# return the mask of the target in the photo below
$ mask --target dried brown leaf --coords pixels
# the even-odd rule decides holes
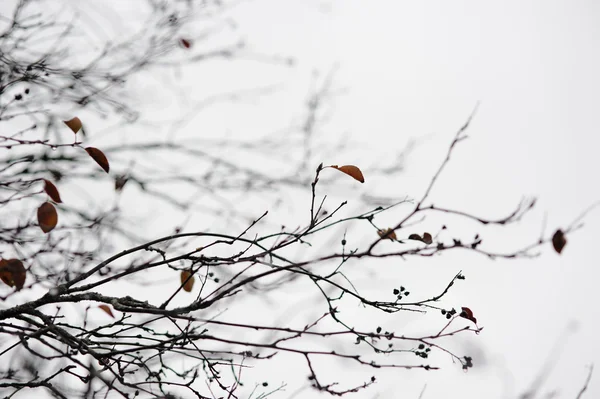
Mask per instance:
[[[67,121],[63,121],[76,135],[81,128],[82,128],[82,124],[81,120],[77,117],[75,117]]]
[[[476,324],[477,324],[477,320],[474,316],[472,311],[468,308],[466,307],[462,307],[461,310],[460,316],[466,319],[471,321]]]
[[[336,169],[352,177],[362,183],[364,183],[364,177],[361,171],[357,166],[351,165],[345,165],[341,166],[333,165],[331,167]]]
[[[26,278],[26,270],[24,267],[22,262],[18,259],[0,259],[0,278],[3,282],[11,287],[16,287],[17,291],[22,289],[24,285]]]
[[[110,307],[109,306],[105,304],[101,304],[101,305],[97,306],[106,313],[113,318],[115,318],[115,317]]]
[[[390,228],[389,228],[382,230],[378,230],[378,235],[383,239],[397,240],[397,237],[394,230]]]
[[[426,244],[431,244],[433,241],[432,235],[430,233],[426,232],[423,234],[422,241]]]
[[[40,206],[37,211],[37,216],[40,227],[45,234],[49,232],[56,227],[58,220],[58,215],[56,209],[50,202],[46,202]]]
[[[552,238],[552,243],[555,250],[560,255],[565,246],[567,242],[566,238],[562,230],[558,229],[554,234]]]
[[[109,163],[104,153],[100,150],[96,148],[92,147],[89,147],[85,148],[86,151],[106,173],[109,173],[109,169],[110,169]]]
[[[413,240],[417,240],[423,242],[423,238],[421,238],[421,236],[417,234],[412,233],[414,234],[409,235],[408,239]]]
[[[181,38],[180,41],[180,43],[184,48],[189,49],[192,47],[192,42],[190,40],[183,38]]]
[[[44,179],[44,190],[53,201],[58,203],[62,203],[62,201],[59,193],[57,188],[53,183],[48,180]]]
[[[128,177],[124,175],[120,175],[122,176],[117,176],[115,179],[115,191],[121,191],[125,185],[128,181]]]
[[[192,289],[195,281],[195,278],[189,271],[185,270],[183,271],[182,271],[180,275],[180,279],[181,283],[183,286],[184,291],[189,292],[191,292]]]

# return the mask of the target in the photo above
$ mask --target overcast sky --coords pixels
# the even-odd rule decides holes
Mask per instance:
[[[281,60],[266,61],[257,55],[239,63],[183,67],[171,76],[174,82],[185,82],[185,90],[157,96],[152,81],[144,81],[137,92],[152,100],[141,119],[142,123],[164,119],[156,110],[177,113],[206,96],[233,88],[276,87],[278,95],[236,109],[236,115],[217,107],[190,118],[177,134],[238,137],[262,133],[297,117],[311,85],[333,70],[333,95],[327,103],[327,120],[318,131],[332,143],[344,134],[354,146],[353,157],[322,159],[327,164],[358,164],[368,181],[347,195],[374,194],[396,197],[419,197],[441,161],[455,133],[479,102],[479,108],[468,131],[469,139],[461,143],[431,196],[434,203],[491,218],[502,218],[525,196],[539,197],[537,208],[521,224],[504,230],[435,219],[427,229],[446,222],[460,231],[481,232],[487,249],[513,250],[538,238],[546,220],[546,235],[568,224],[600,197],[597,173],[600,124],[600,3],[592,0],[498,1],[310,0],[304,1],[254,0],[240,3],[230,14],[253,54],[275,54],[296,59],[294,67],[283,67]],[[569,237],[565,250],[560,256],[547,246],[537,259],[493,261],[467,253],[398,263],[393,275],[427,297],[438,292],[460,269],[468,278],[448,295],[448,307],[470,306],[484,331],[457,339],[454,347],[473,356],[475,367],[467,373],[445,356],[436,357],[442,371],[375,371],[379,383],[353,398],[418,398],[425,385],[422,399],[447,398],[515,398],[529,388],[544,367],[553,366],[541,390],[546,393],[556,391],[559,398],[575,398],[587,375],[589,365],[600,360],[597,283],[600,279],[595,251],[600,230],[600,208],[585,218],[586,226]],[[369,169],[413,139],[418,143],[401,173],[390,179],[369,179]],[[109,30],[127,29],[109,16],[124,4],[116,2],[115,7],[98,12],[107,21],[89,19]],[[424,328],[413,318],[398,313],[387,325],[398,330]],[[273,385],[293,372],[275,361],[269,373]],[[594,375],[584,399],[600,397],[600,368]],[[392,276],[374,273],[371,280],[360,283],[375,290]],[[291,397],[302,380],[275,397]],[[321,397],[313,391],[303,390],[296,398]],[[191,38],[201,32],[190,29]],[[351,238],[359,242],[361,232]]]
[[[313,67],[325,73],[337,67],[334,81],[341,94],[335,98],[328,134],[348,133],[370,145],[364,162],[383,156],[392,147],[401,148],[411,136],[423,141],[408,160],[406,172],[392,182],[375,182],[363,190],[384,190],[393,195],[416,195],[424,180],[434,172],[456,129],[462,124],[478,101],[481,105],[469,131],[470,139],[461,144],[434,195],[434,202],[492,217],[505,216],[523,195],[539,197],[538,209],[519,226],[497,236],[517,246],[539,235],[547,213],[546,234],[569,223],[582,211],[600,198],[598,177],[600,117],[600,3],[591,0],[501,1],[312,1],[304,2],[256,0],[238,8],[235,14],[241,30],[261,50],[293,55],[300,63],[280,79],[292,91],[301,91]],[[568,237],[568,244],[561,257],[548,248],[535,260],[493,261],[469,255],[403,266],[410,279],[438,284],[462,269],[468,278],[451,299],[458,304],[470,304],[485,330],[478,336],[468,336],[462,343],[476,352],[474,362],[484,361],[484,367],[466,373],[448,361],[442,371],[428,373],[396,371],[387,374],[374,389],[355,397],[417,397],[426,382],[425,398],[510,398],[529,388],[548,360],[554,366],[541,391],[558,391],[558,398],[574,398],[586,378],[589,365],[600,360],[597,283],[599,279],[596,242],[600,232],[600,209],[587,216],[585,228]],[[597,371],[584,398],[600,397]],[[280,103],[273,115],[287,112],[290,107]]]

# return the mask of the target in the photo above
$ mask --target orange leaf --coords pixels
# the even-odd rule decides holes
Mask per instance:
[[[341,166],[333,165],[331,167],[336,169],[352,177],[362,183],[364,183],[364,177],[360,169],[357,167],[353,165],[345,165]]]
[[[115,318],[115,317],[110,307],[109,306],[105,304],[101,304],[101,305],[97,306],[106,313],[113,318]]]
[[[472,311],[468,308],[466,307],[462,307],[461,310],[460,316],[466,319],[471,321],[476,324],[477,324],[477,320],[474,316]]]
[[[44,190],[52,200],[58,203],[62,203],[59,192],[58,191],[56,186],[51,182],[45,179],[44,180]]]
[[[192,44],[193,43],[189,40],[182,38],[180,39],[180,43],[184,48],[188,49],[191,48]]]
[[[50,202],[46,202],[40,206],[37,211],[37,216],[40,227],[45,234],[49,232],[56,227],[58,220],[58,215],[55,207]]]
[[[24,285],[26,278],[26,271],[21,261],[17,259],[0,259],[0,279],[6,284],[12,287],[16,287],[17,291],[22,289]]]
[[[390,228],[388,228],[384,230],[378,230],[378,235],[383,239],[385,239],[396,240],[397,238],[395,231]]]
[[[422,240],[425,244],[431,244],[433,241],[432,237],[430,233],[425,232],[423,235]]]
[[[183,285],[183,289],[187,292],[191,292],[192,289],[195,281],[195,277],[188,271],[185,270],[181,272],[180,276],[181,284]]]
[[[75,117],[67,121],[63,121],[75,134],[82,128],[82,124],[81,120],[77,117]]]
[[[564,234],[561,229],[558,229],[554,234],[552,238],[552,243],[554,248],[558,254],[560,254],[565,246],[567,242],[566,238]]]
[[[96,148],[92,147],[88,147],[84,149],[96,162],[106,173],[108,173],[110,168],[109,163],[104,153],[100,150]]]

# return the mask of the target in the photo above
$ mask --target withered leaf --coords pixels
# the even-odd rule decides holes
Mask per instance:
[[[108,173],[110,168],[109,163],[104,153],[100,150],[96,148],[92,147],[88,147],[85,150],[107,174]]]
[[[38,208],[37,213],[38,222],[40,227],[45,234],[49,232],[56,227],[58,220],[58,215],[56,209],[50,202],[46,202]]]
[[[472,311],[467,307],[462,307],[461,310],[460,316],[466,319],[471,321],[476,324],[477,324],[477,320],[474,316]]]
[[[409,235],[408,239],[412,240],[416,240],[424,242],[423,241],[423,240],[420,235],[416,234],[415,235],[414,233]]]
[[[113,318],[115,318],[115,317],[110,307],[109,306],[105,304],[101,304],[101,305],[97,306],[106,313]]]
[[[566,238],[562,230],[558,229],[554,234],[552,238],[552,243],[555,250],[560,255],[565,246],[567,242]]]
[[[53,183],[48,180],[44,179],[44,190],[53,201],[58,203],[62,203],[62,201],[59,193],[57,188]]]
[[[390,228],[386,228],[388,229],[378,230],[378,235],[383,239],[397,240],[397,237],[394,230]]]
[[[362,183],[364,183],[364,177],[361,171],[357,166],[351,165],[345,165],[341,166],[333,165],[331,167],[340,171],[352,177],[358,181]]]
[[[26,271],[24,267],[22,262],[18,259],[0,259],[0,279],[6,284],[11,287],[16,287],[17,291],[22,289],[24,285],[26,278]]]
[[[67,121],[62,121],[76,134],[82,128],[82,124],[81,120],[77,117],[75,117]]]
[[[192,289],[195,281],[195,278],[189,271],[185,270],[183,271],[182,271],[180,275],[180,279],[181,283],[183,286],[184,291],[189,292],[191,292]]]
[[[422,241],[426,244],[431,244],[433,241],[432,235],[430,233],[426,232],[423,234]]]
[[[184,38],[181,38],[180,41],[180,43],[184,48],[189,49],[191,48],[192,44],[193,43],[189,40]]]
[[[128,181],[128,177],[124,175],[120,175],[115,178],[115,191],[121,191],[125,185]]]

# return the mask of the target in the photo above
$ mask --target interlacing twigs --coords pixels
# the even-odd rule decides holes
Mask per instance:
[[[374,375],[356,386],[344,387],[335,382],[325,382],[316,365],[323,356],[341,358],[369,368],[395,368],[437,370],[439,366],[403,359],[409,353],[426,360],[431,351],[444,352],[466,369],[474,365],[471,357],[454,353],[445,347],[441,339],[469,332],[480,333],[481,327],[467,325],[470,316],[463,311],[441,307],[445,294],[464,277],[459,271],[438,294],[413,300],[405,287],[395,290],[393,300],[383,300],[362,295],[344,273],[346,261],[398,257],[431,256],[458,249],[477,253],[492,258],[510,258],[536,256],[533,251],[551,241],[552,237],[542,237],[514,252],[498,253],[480,247],[481,238],[466,242],[456,239],[445,243],[436,233],[435,241],[415,244],[402,233],[416,215],[434,212],[450,214],[485,225],[492,224],[501,226],[519,222],[535,204],[535,200],[525,200],[509,215],[500,219],[488,219],[435,205],[423,205],[455,146],[463,139],[467,123],[456,136],[441,167],[434,176],[424,196],[394,228],[398,250],[375,251],[376,245],[387,237],[375,239],[363,247],[297,260],[286,249],[316,240],[334,226],[367,222],[371,224],[388,210],[412,202],[406,199],[385,208],[379,207],[353,217],[336,218],[345,202],[326,215],[321,212],[325,197],[317,204],[319,174],[324,170],[319,166],[311,186],[310,220],[304,228],[261,235],[252,232],[269,216],[266,211],[239,233],[179,232],[124,250],[57,285],[37,299],[0,310],[0,334],[19,339],[0,353],[2,357],[18,349],[52,364],[66,361],[68,366],[46,377],[2,383],[1,387],[19,389],[43,387],[50,390],[50,381],[69,375],[78,370],[77,377],[88,385],[88,390],[112,392],[126,397],[132,389],[157,397],[169,394],[169,389],[187,389],[197,397],[212,397],[217,389],[234,398],[241,386],[239,378],[242,369],[255,362],[268,361],[279,353],[295,354],[304,358],[312,387],[337,396],[367,388],[377,381]],[[292,275],[312,283],[329,310],[301,328],[225,320],[226,312],[207,318],[210,310],[226,300],[230,307],[272,277]],[[417,312],[440,311],[447,320],[439,331],[424,336],[407,336],[378,327],[370,331],[357,330],[344,316],[344,309],[350,303],[359,303],[367,308],[390,314],[406,311]],[[162,268],[193,271],[177,290],[164,296],[160,303],[131,296],[113,296],[101,294],[98,290],[122,279]],[[356,354],[352,345],[342,352],[301,348],[306,337],[339,340],[369,347],[372,355]],[[182,288],[194,274],[203,282],[197,296],[186,305],[169,306],[174,299],[183,295]],[[113,322],[91,328],[87,326],[90,313],[99,303],[117,312]],[[190,249],[174,245],[159,250],[160,244],[177,242],[192,237],[206,241],[205,245]],[[65,312],[81,303],[98,304],[86,307],[83,321],[73,321]],[[168,360],[177,356],[195,360],[196,364],[183,369],[174,367]],[[196,382],[203,374],[210,388],[208,393],[202,393]],[[4,373],[7,379],[16,378],[18,373],[10,367]],[[46,312],[52,305],[59,307],[53,317]],[[325,321],[334,323],[339,329],[321,327]],[[449,328],[462,320],[464,325],[453,329]],[[226,249],[229,255],[216,255]],[[565,233],[577,227],[575,222]],[[223,374],[227,370],[235,370],[233,374]],[[91,358],[102,368],[96,369]],[[385,355],[385,362],[375,360]]]
[[[372,293],[361,286],[355,270],[398,271],[387,259],[429,258],[457,250],[471,252],[492,259],[530,258],[550,243],[559,252],[593,206],[584,211],[572,223],[548,236],[545,231],[512,251],[500,252],[478,234],[465,239],[443,225],[433,232],[416,232],[416,227],[428,216],[459,218],[480,228],[516,225],[535,207],[536,200],[525,198],[506,216],[491,218],[432,202],[433,192],[456,148],[465,138],[476,108],[455,135],[444,158],[421,196],[383,199],[364,194],[337,201],[336,188],[343,184],[324,175],[341,172],[369,184],[356,165],[316,165],[317,131],[322,107],[334,87],[331,73],[311,95],[303,120],[291,129],[300,135],[282,138],[281,130],[253,142],[176,137],[176,133],[201,110],[219,103],[269,93],[273,88],[259,88],[211,96],[198,102],[180,120],[167,122],[167,139],[145,138],[103,146],[111,165],[88,142],[101,138],[86,123],[76,126],[59,118],[55,109],[76,109],[95,115],[117,117],[122,128],[140,117],[121,88],[136,73],[182,64],[234,58],[245,53],[239,42],[202,46],[211,33],[222,29],[221,22],[208,23],[227,8],[227,2],[158,2],[147,0],[148,19],[136,34],[103,44],[89,57],[73,63],[71,43],[78,21],[45,15],[34,0],[19,0],[0,19],[0,259],[0,393],[8,398],[29,390],[36,397],[41,391],[58,398],[177,398],[265,398],[285,388],[285,383],[272,388],[267,381],[246,381],[247,370],[282,357],[297,359],[307,373],[299,378],[317,390],[340,396],[367,389],[378,382],[374,372],[382,368],[437,370],[445,365],[429,357],[436,352],[467,370],[478,362],[467,354],[457,353],[447,347],[448,340],[460,334],[478,334],[483,330],[470,308],[448,303],[446,293],[460,285],[466,276],[458,270],[442,285],[427,292],[413,292],[405,285]],[[162,237],[149,239],[142,224],[122,210],[121,195],[131,189],[141,198],[160,203],[166,211],[185,212]],[[300,225],[286,228],[267,211],[239,210],[240,198],[274,196],[290,191],[311,195]],[[418,336],[364,323],[372,314],[392,323],[405,312],[437,315],[429,330]],[[291,292],[307,314],[287,323],[261,317],[272,312],[263,303],[288,300]],[[363,381],[343,381],[343,374],[324,369],[324,359],[336,359],[365,373]],[[221,221],[196,230],[186,227],[193,210]],[[269,173],[245,159],[279,158],[283,173]],[[193,15],[208,26],[195,41],[183,35]],[[110,179],[112,200],[93,196],[91,185]],[[61,201],[57,187],[70,186],[77,201]],[[372,235],[359,244],[349,244],[358,227]],[[289,147],[302,148],[303,156],[290,168]],[[398,162],[370,171],[386,175],[402,167]],[[359,212],[344,215],[351,200],[362,206]],[[365,317],[359,321],[353,314],[357,308]]]

